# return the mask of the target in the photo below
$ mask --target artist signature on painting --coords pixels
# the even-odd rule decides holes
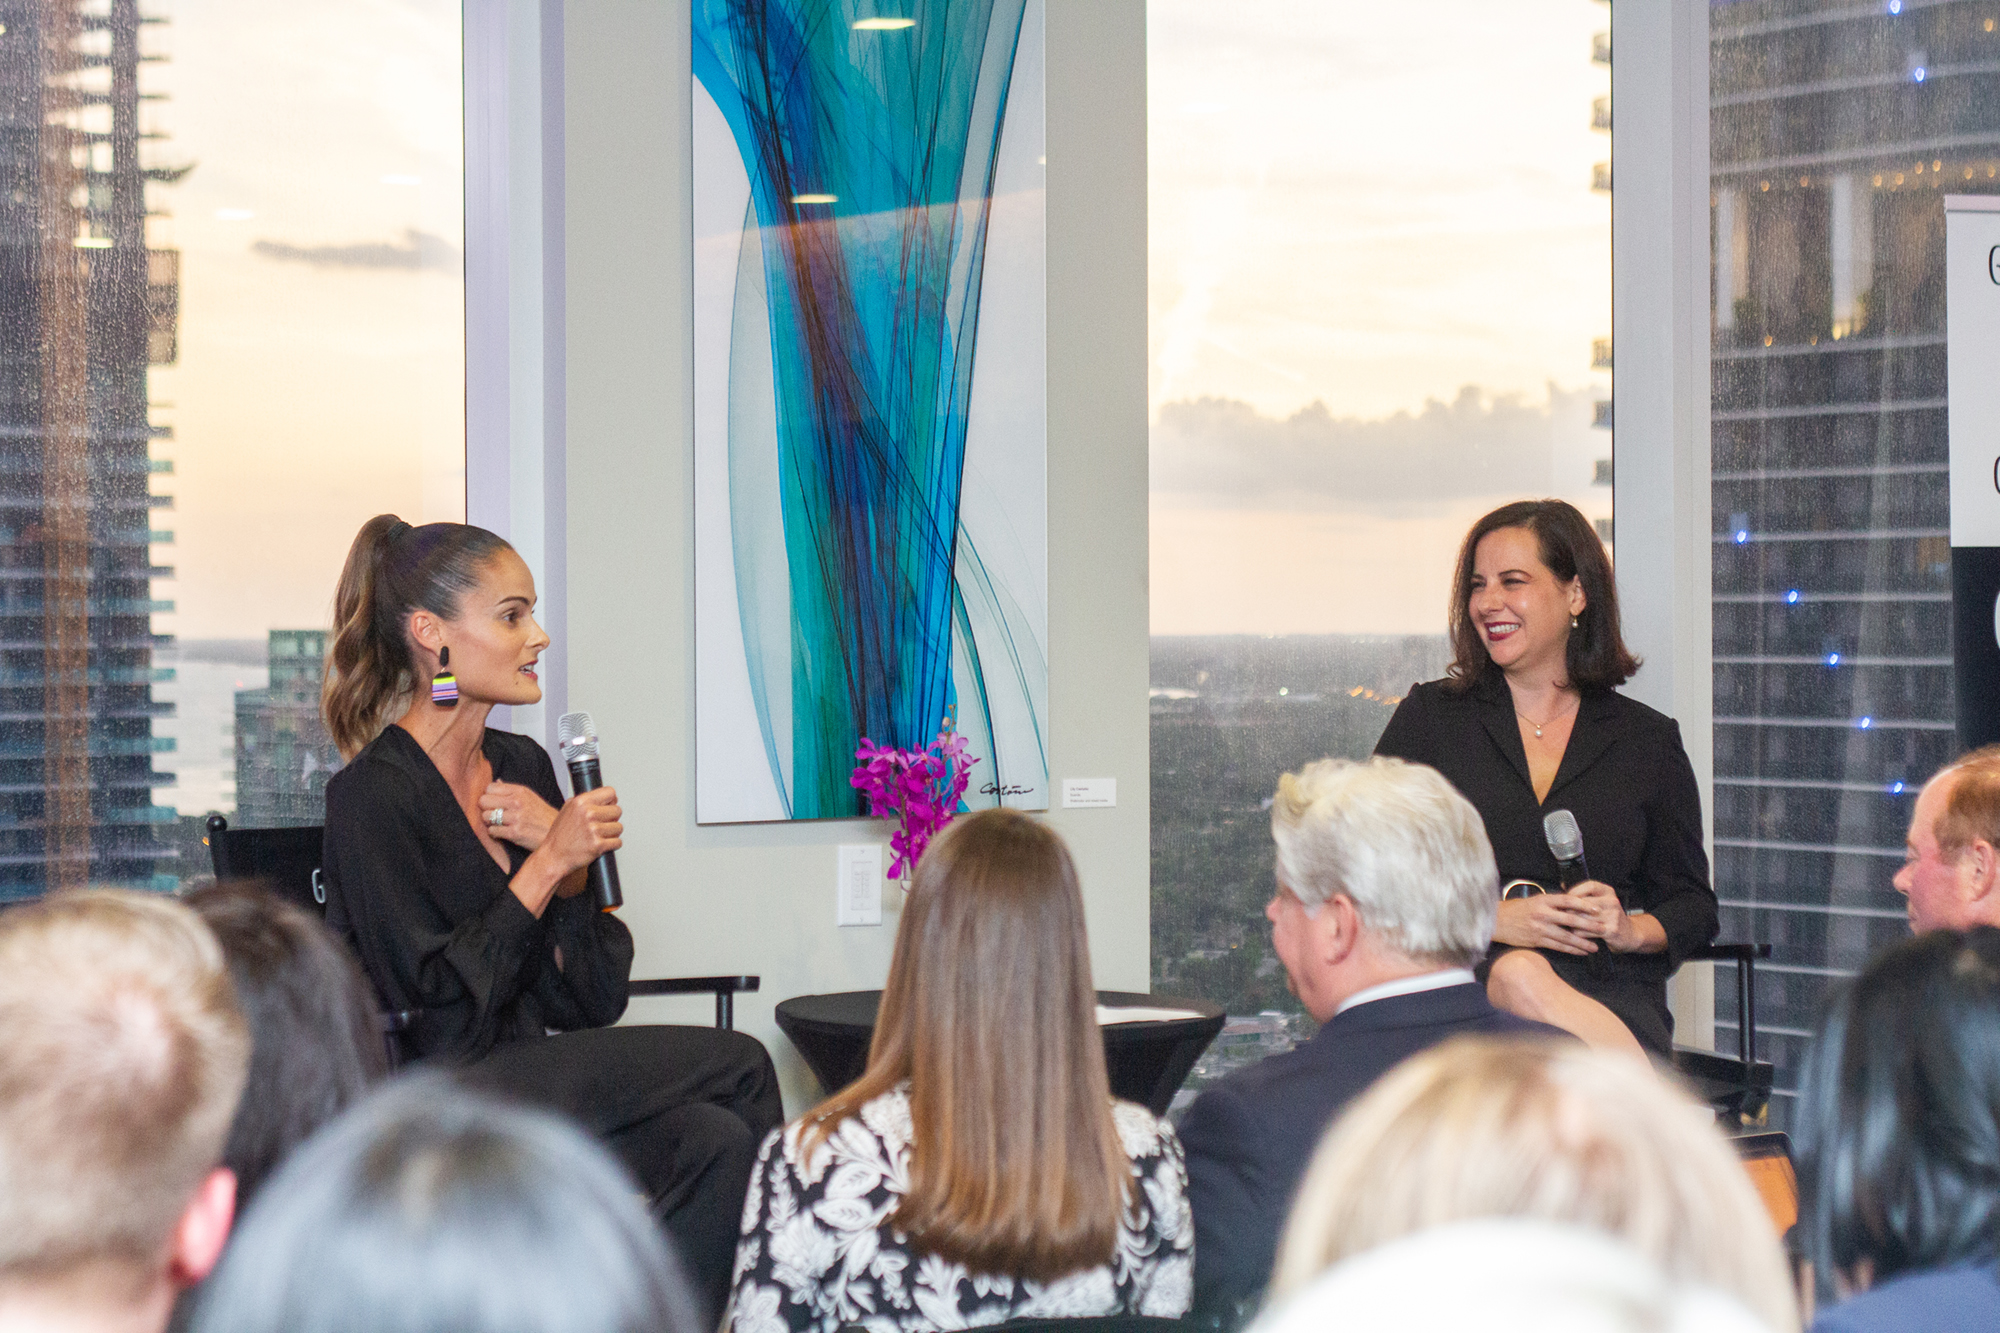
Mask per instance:
[[[995,782],[990,782],[979,788],[981,795],[996,796],[1025,796],[1032,795],[1035,790],[1031,787],[1027,787],[1011,784],[1002,784]]]

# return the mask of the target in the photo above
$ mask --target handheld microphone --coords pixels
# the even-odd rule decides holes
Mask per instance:
[[[569,769],[574,794],[580,795],[604,786],[598,756],[598,741],[590,714],[581,711],[562,714],[558,723],[558,743]],[[622,905],[623,900],[614,853],[607,851],[590,864],[589,871],[590,886],[600,911],[611,911]]]
[[[1583,850],[1580,828],[1574,814],[1568,809],[1558,809],[1549,813],[1544,820],[1544,833],[1548,847],[1557,863],[1562,892],[1566,892],[1590,878]],[[1598,951],[1584,961],[1591,977],[1602,979],[1610,962],[1602,944]]]
[[[1590,878],[1583,850],[1580,828],[1573,813],[1567,809],[1559,809],[1548,813],[1543,822],[1546,843],[1558,866],[1561,887],[1565,892]]]

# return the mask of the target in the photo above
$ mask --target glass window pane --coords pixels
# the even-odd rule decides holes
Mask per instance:
[[[1589,0],[1446,0],[1415,7],[1272,0],[1236,5],[1156,0],[1149,7],[1151,297],[1153,982],[1157,991],[1215,999],[1239,1017],[1190,1085],[1302,1032],[1261,911],[1273,888],[1267,805],[1280,773],[1323,756],[1365,757],[1409,684],[1443,674],[1447,593],[1458,542],[1478,515],[1521,496],[1566,497],[1611,532],[1609,94],[1608,9]]]
[[[86,882],[165,888],[208,868],[199,819],[212,809],[250,823],[315,823],[332,752],[317,721],[318,664],[335,576],[351,535],[368,514],[393,509],[414,520],[463,517],[462,142],[459,5],[438,0],[372,0],[330,8],[218,0],[138,6],[135,0],[0,0],[1,116],[14,183],[0,203],[8,263],[0,277],[7,473],[0,684],[7,701],[0,769],[0,899]]]
[[[1715,808],[1716,880],[1726,938],[1773,942],[1776,957],[1758,969],[1760,1055],[1779,1064],[1774,1121],[1783,1124],[1803,1053],[1830,986],[1907,928],[1903,903],[1892,887],[1917,786],[1954,752],[1945,385],[1944,194],[2000,191],[2000,45],[1991,5],[1963,0],[1863,8],[1830,0],[1740,0],[1711,10]],[[1729,1005],[1718,1010],[1719,1045],[1729,1048],[1736,1023]]]

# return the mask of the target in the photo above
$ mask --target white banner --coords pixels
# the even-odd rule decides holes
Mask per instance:
[[[1950,544],[1954,547],[2000,547],[2000,196],[1951,195],[1945,198],[1947,229],[1946,248],[1950,490]]]

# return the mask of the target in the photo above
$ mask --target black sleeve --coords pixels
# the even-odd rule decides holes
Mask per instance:
[[[1283,1204],[1258,1185],[1264,1174],[1260,1160],[1248,1149],[1262,1139],[1263,1127],[1236,1089],[1223,1083],[1206,1091],[1189,1107],[1178,1130],[1185,1154],[1195,1234],[1195,1303],[1203,1314],[1232,1313],[1245,1301],[1259,1294],[1270,1280]]]
[[[416,1039],[422,1054],[464,1058],[483,1053],[499,1027],[499,1015],[517,998],[537,962],[544,935],[540,922],[510,893],[496,894],[482,909],[454,922],[441,905],[431,876],[448,872],[426,848],[423,800],[394,769],[378,764],[344,775],[329,786],[323,859],[330,897],[339,897],[361,961],[391,1010],[424,1009]]]
[[[1399,704],[1374,747],[1373,755],[1402,758],[1416,762],[1427,762],[1424,757],[1429,730],[1426,704],[1419,693],[1424,687],[1420,683],[1413,685]]]
[[[1651,913],[1659,920],[1667,936],[1666,953],[1670,967],[1677,967],[1690,952],[1709,943],[1719,930],[1719,912],[1702,838],[1701,810],[1698,787],[1676,723],[1668,722],[1666,736],[1672,752],[1662,757],[1660,784],[1648,817],[1647,837],[1639,869],[1647,884]]]
[[[600,911],[588,890],[569,898],[553,897],[543,915],[554,949],[560,949],[561,968],[545,967],[534,987],[547,1026],[566,1031],[614,1024],[627,1008],[629,978],[635,950],[630,932],[613,914]],[[550,757],[539,745],[529,740],[522,755],[527,772],[520,779],[556,809],[565,802]]]

